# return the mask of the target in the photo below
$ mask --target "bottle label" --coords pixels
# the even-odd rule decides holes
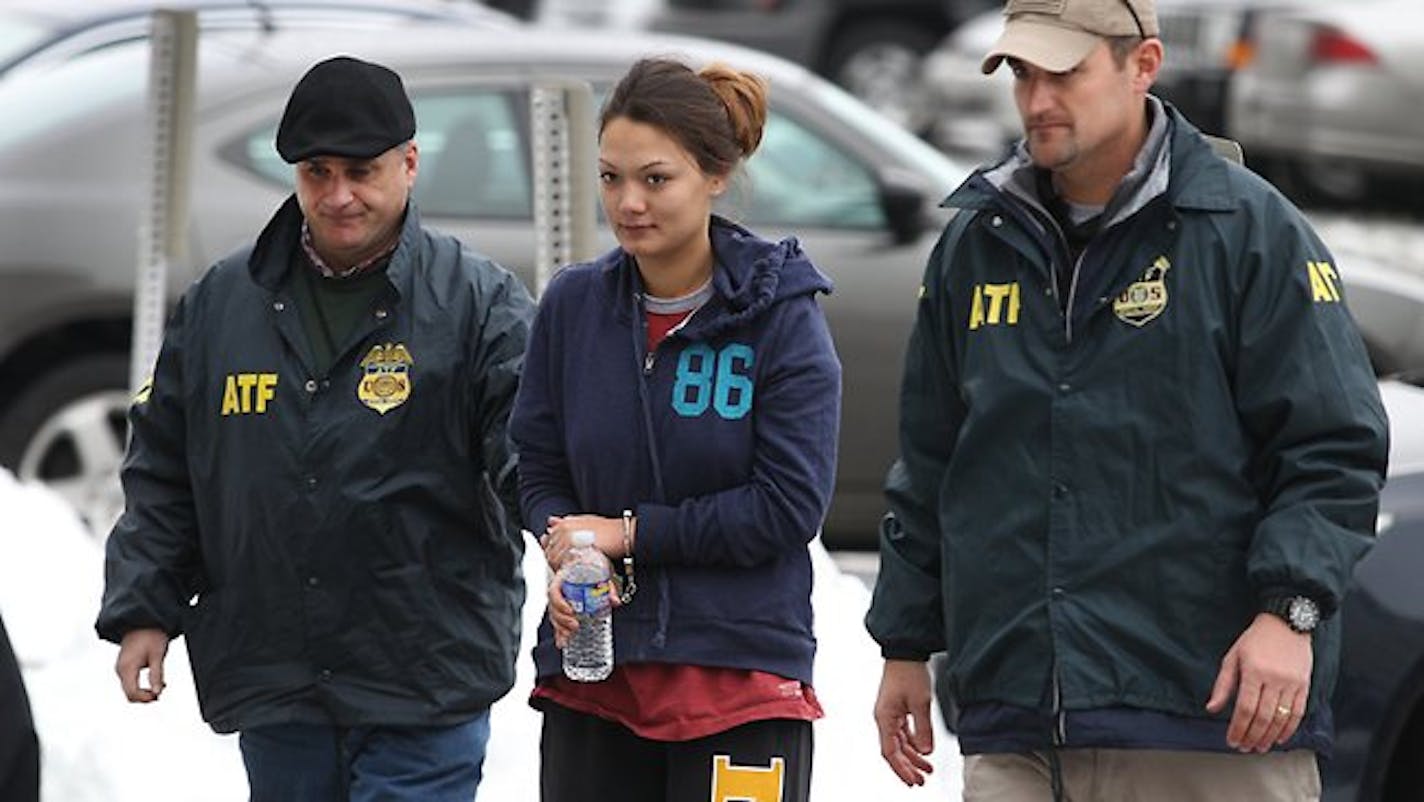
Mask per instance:
[[[572,582],[566,581],[562,583],[563,596],[573,608],[575,614],[584,615],[596,615],[610,608],[612,581],[605,581],[594,584]]]

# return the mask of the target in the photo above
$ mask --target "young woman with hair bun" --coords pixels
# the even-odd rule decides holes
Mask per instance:
[[[574,531],[588,529],[622,575],[624,592],[613,619],[615,667],[608,680],[578,683],[561,675],[559,649],[578,625],[555,576],[534,655],[539,678],[530,703],[543,712],[541,790],[543,802],[579,802],[608,793],[633,802],[743,798],[803,802],[810,796],[812,721],[823,715],[812,687],[811,541],[824,519],[831,498],[840,412],[840,365],[817,297],[832,287],[793,238],[770,242],[711,210],[736,170],[759,144],[767,113],[767,84],[757,76],[716,63],[697,71],[673,59],[647,59],[634,64],[609,96],[600,116],[599,177],[603,209],[619,245],[598,259],[560,270],[541,300],[510,428],[520,455],[521,504],[551,566],[559,567]]]

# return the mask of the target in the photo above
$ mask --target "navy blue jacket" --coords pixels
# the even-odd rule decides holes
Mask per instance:
[[[974,175],[946,201],[957,210],[929,261],[907,356],[900,411],[902,458],[886,481],[892,514],[882,529],[880,568],[867,626],[888,658],[948,653],[938,686],[967,714],[971,738],[1033,730],[994,705],[1041,713],[1040,746],[1180,748],[1224,743],[1229,712],[1212,717],[1203,710],[1225,654],[1272,596],[1303,594],[1316,599],[1327,617],[1313,636],[1314,664],[1304,743],[1323,751],[1340,641],[1337,608],[1355,564],[1371,545],[1387,454],[1387,422],[1363,344],[1348,312],[1334,259],[1296,208],[1254,173],[1220,158],[1191,124],[1163,105],[1170,132],[1152,175],[1083,251],[1077,303],[1065,319],[1051,279],[1063,250],[1003,175],[1028,169],[1025,156]],[[1122,725],[1123,710],[1143,712],[1137,728]],[[1186,722],[1168,739],[1161,730],[1170,716]],[[1127,733],[1126,742],[1103,736],[1104,729]]]
[[[715,260],[712,298],[649,356],[638,271],[622,249],[560,271],[545,292],[535,324],[509,429],[520,454],[520,497],[525,520],[538,529],[549,516],[584,513],[616,517],[627,507],[637,514],[636,569],[640,592],[613,619],[617,663],[648,661],[761,670],[810,683],[815,644],[810,599],[812,572],[807,546],[822,524],[832,492],[839,418],[840,365],[816,295],[831,288],[793,238],[773,244],[714,216],[711,231]],[[540,677],[558,672],[560,659],[546,618],[534,654]]]
[[[449,726],[475,718],[513,685],[524,591],[513,460],[504,427],[516,387],[534,303],[516,277],[447,236],[423,227],[412,205],[385,275],[388,285],[341,344],[329,372],[317,369],[289,284],[299,246],[301,212],[292,196],[254,244],[220,261],[186,292],[169,322],[153,378],[129,411],[133,436],[122,470],[127,507],[106,544],[105,590],[96,630],[116,644],[133,629],[155,627],[186,638],[203,717],[220,733],[292,722],[341,726]]]

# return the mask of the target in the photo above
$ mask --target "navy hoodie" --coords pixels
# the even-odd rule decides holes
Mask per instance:
[[[539,531],[549,516],[585,513],[614,517],[631,508],[638,518],[635,552],[638,594],[614,616],[615,662],[658,662],[760,670],[811,683],[815,645],[810,598],[812,571],[807,546],[824,520],[833,487],[840,408],[840,365],[816,295],[832,288],[792,238],[773,244],[715,215],[710,228],[714,255],[713,297],[681,328],[647,354],[642,289],[634,261],[622,248],[558,272],[541,300],[509,429],[520,454],[520,497],[525,520]],[[539,677],[558,673],[561,662],[546,615],[534,652]]]

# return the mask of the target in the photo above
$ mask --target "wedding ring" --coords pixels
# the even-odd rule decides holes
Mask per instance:
[[[1292,714],[1292,710],[1289,706],[1279,705],[1276,709],[1276,715],[1279,717],[1288,717]]]

